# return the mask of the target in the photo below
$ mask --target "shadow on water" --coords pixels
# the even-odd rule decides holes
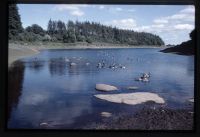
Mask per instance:
[[[24,73],[25,67],[23,62],[21,61],[16,61],[16,63],[15,61],[9,69],[8,72],[8,110],[7,114],[8,112],[7,120],[9,119],[13,108],[15,108],[17,106],[19,99],[20,94],[21,96],[22,85],[23,87]]]
[[[83,59],[77,58],[71,58],[67,59],[70,61],[67,61],[63,58],[51,58],[48,62],[49,71],[52,77],[53,76],[57,76],[55,75],[59,76],[66,75],[71,76],[76,75],[93,73],[94,69],[96,70],[96,66],[91,67],[90,63],[88,63],[88,61]],[[76,65],[71,65],[69,64],[73,63]]]
[[[193,76],[194,74],[194,64],[191,63],[194,63],[194,58],[188,57],[187,63],[186,68],[187,66],[187,75],[189,75]]]

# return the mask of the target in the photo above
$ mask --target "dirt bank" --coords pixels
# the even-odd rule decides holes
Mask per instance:
[[[9,66],[15,61],[19,59],[24,57],[33,55],[39,53],[39,51],[35,49],[30,47],[16,46],[9,46],[8,60],[8,64]]]

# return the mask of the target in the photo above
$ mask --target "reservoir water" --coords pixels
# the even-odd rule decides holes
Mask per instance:
[[[138,92],[149,92],[156,93],[166,101],[166,106],[174,109],[187,108],[189,99],[194,98],[194,56],[185,56],[159,52],[160,48],[136,48],[132,49],[128,48],[120,49],[90,49],[58,50],[54,49],[50,50],[42,50],[39,54],[16,61],[9,70],[8,85],[8,118],[7,127],[10,128],[18,129],[42,128],[41,123],[48,123],[48,128],[57,129],[66,129],[81,128],[90,123],[102,120],[101,112],[109,112],[113,114],[126,113],[133,113],[144,106],[146,104],[132,105],[113,103],[95,98],[94,95],[99,94],[127,93]],[[102,83],[112,85],[118,87],[120,90],[103,93],[94,89],[97,83]],[[151,73],[150,81],[148,82],[135,81],[144,72]],[[136,86],[140,88],[136,90],[127,90],[128,86]],[[104,61],[105,67],[101,68],[96,66]],[[124,67],[112,68],[108,67],[113,64]],[[72,66],[69,64],[72,62],[77,65]]]

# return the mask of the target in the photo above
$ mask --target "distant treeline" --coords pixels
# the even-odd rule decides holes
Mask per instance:
[[[15,4],[13,4],[9,6],[9,40],[28,41],[45,41],[62,42],[66,43],[85,42],[91,43],[94,42],[101,42],[121,44],[136,45],[155,45],[159,46],[164,44],[163,40],[158,36],[150,33],[142,32],[136,32],[132,30],[126,30],[115,28],[117,27],[106,26],[99,23],[84,21],[86,22],[82,22],[76,21],[77,22],[69,21],[66,23],[62,21],[55,21],[50,19],[48,23],[47,30],[44,30],[43,28],[36,24],[34,24],[23,29],[17,7]]]

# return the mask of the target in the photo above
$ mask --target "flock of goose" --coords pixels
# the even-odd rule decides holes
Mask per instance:
[[[120,64],[113,63],[109,65],[108,64],[108,68],[113,69],[119,68],[123,69],[127,68],[126,67]],[[102,62],[99,62],[97,66],[97,68],[106,68],[106,64],[103,60]]]
[[[109,53],[101,51],[100,53],[97,53],[97,56],[101,56],[99,58],[103,59],[97,63],[96,67],[99,69],[105,68],[114,69],[118,69],[116,68],[122,69],[126,69],[126,66],[122,65],[123,64],[116,63],[116,60],[113,54],[112,56],[112,53]],[[69,63],[70,67],[73,67],[78,65],[77,61],[79,61],[84,58],[80,57],[73,57],[70,59],[67,57],[62,57],[64,58],[60,58],[64,61]],[[149,79],[151,75],[150,72],[148,73],[143,73],[140,77],[135,79],[135,81],[149,82]],[[90,62],[86,62],[85,65],[88,66],[91,64]],[[128,57],[127,60],[129,61],[133,61],[133,59]],[[34,61],[36,61],[39,59],[35,58],[34,57]],[[108,59],[112,61],[109,61],[109,63],[105,60],[109,60]],[[136,60],[139,61],[139,59]],[[57,61],[56,59],[55,61]]]

